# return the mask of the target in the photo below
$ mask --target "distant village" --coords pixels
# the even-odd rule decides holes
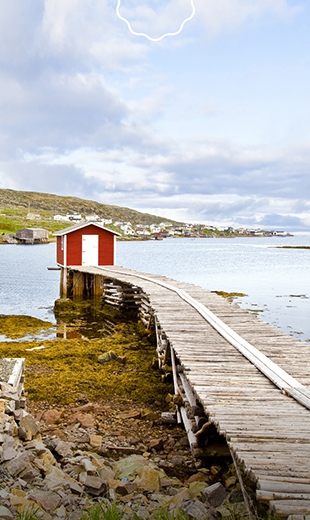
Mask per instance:
[[[68,222],[68,226],[85,222],[89,223],[94,222],[101,224],[104,227],[111,228],[120,234],[119,239],[130,240],[138,239],[143,240],[149,239],[160,240],[173,237],[196,238],[211,238],[245,236],[262,236],[266,237],[275,236],[292,236],[288,233],[281,230],[268,230],[253,228],[239,228],[235,229],[231,227],[219,228],[212,226],[201,224],[180,224],[176,225],[167,221],[156,224],[133,224],[130,222],[114,221],[110,218],[102,218],[97,215],[87,215],[83,216],[78,213],[68,213],[65,215],[57,214],[53,216],[51,220],[58,222]],[[32,213],[28,213],[26,219],[32,221],[32,225],[16,231],[16,235],[10,235],[2,236],[3,241],[11,243],[39,243],[46,242],[50,240],[49,232],[42,227],[34,227],[33,222],[41,223],[43,219],[40,214]]]

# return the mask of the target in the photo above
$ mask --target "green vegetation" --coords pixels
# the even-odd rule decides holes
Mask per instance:
[[[122,510],[115,502],[111,504],[107,502],[101,502],[85,510],[80,520],[122,520],[123,516]],[[150,518],[153,520],[189,520],[189,516],[180,510],[176,512],[170,513],[165,510],[161,510],[154,513]],[[16,520],[40,520],[42,517],[42,513],[39,508],[32,508],[32,507],[21,512],[17,512]],[[132,520],[139,520],[140,517],[133,510],[132,516]],[[126,515],[127,519],[128,515]]]
[[[115,501],[111,504],[106,500],[85,509],[81,517],[81,520],[121,520],[124,518],[121,507]],[[150,520],[189,520],[190,517],[183,511],[181,509],[176,511],[170,512],[164,509],[156,511],[150,516]],[[42,512],[39,507],[38,509],[32,507],[21,512],[16,512],[16,520],[40,520],[42,517]],[[228,514],[221,515],[222,520],[246,520],[244,514],[240,514],[237,509],[232,506]],[[252,515],[257,520],[278,520],[280,519],[269,511],[262,516]],[[139,520],[140,516],[134,511],[132,511],[131,520]],[[126,518],[128,518],[128,514],[126,514]]]
[[[86,200],[75,197],[60,196],[51,194],[0,189],[0,240],[3,233],[15,233],[17,229],[24,227],[43,227],[52,233],[69,226],[69,222],[53,221],[53,216],[57,214],[65,215],[74,212],[81,214],[82,216],[95,214],[104,219],[111,219],[114,221],[130,221],[133,225],[142,224],[148,225],[168,221],[168,219],[140,212],[127,208],[103,204],[94,201]],[[40,220],[35,219],[31,220],[27,219],[27,214],[36,214],[40,216]],[[117,230],[113,225],[112,229]]]
[[[42,227],[50,232],[50,236],[54,232],[67,227],[71,224],[67,222],[54,221],[52,217],[51,213],[46,211],[40,212],[41,220],[31,220],[27,217],[28,213],[29,213],[27,209],[13,209],[15,208],[3,210],[0,204],[0,243],[1,241],[1,234],[15,234],[17,230],[26,227]]]
[[[112,504],[108,504],[100,503],[91,507],[88,511],[85,511],[81,519],[82,520],[121,520],[123,517],[122,511],[118,506],[116,502]],[[189,516],[180,510],[170,513],[166,510],[163,509],[158,511],[154,512],[150,518],[154,520],[189,520]],[[140,516],[133,511],[132,516],[132,520],[139,520]]]
[[[40,520],[42,517],[42,510],[40,513],[40,509],[41,508],[32,506],[33,507],[31,507],[19,512],[18,510],[16,513],[16,520]]]
[[[215,236],[219,237],[224,235],[226,236],[230,233],[224,232],[223,232],[217,229],[204,228],[200,230],[202,231],[202,233],[207,237],[211,237]]]

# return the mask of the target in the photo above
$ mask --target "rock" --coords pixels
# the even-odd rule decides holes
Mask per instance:
[[[70,489],[72,493],[78,495],[82,495],[83,491],[84,491],[82,487],[77,483],[75,482],[71,482],[70,480],[69,486],[70,484]]]
[[[73,452],[72,449],[74,446],[74,444],[60,440],[57,444],[55,448],[55,452],[62,457],[66,458],[71,457],[73,456]]]
[[[70,422],[74,423],[78,422],[84,428],[94,429],[95,427],[95,419],[91,414],[77,413],[70,417]]]
[[[57,424],[62,416],[63,415],[63,411],[61,411],[54,409],[50,409],[44,413],[43,418],[46,423],[46,424],[50,425]]]
[[[214,507],[219,507],[227,497],[227,493],[224,487],[221,483],[217,483],[212,485],[202,490],[201,493],[202,497],[210,504]]]
[[[153,492],[160,491],[161,485],[160,476],[158,470],[151,468],[147,466],[143,466],[138,476],[135,480],[138,488],[147,491]]]
[[[14,387],[9,384],[4,382],[0,382],[1,394],[1,398],[4,399],[11,401],[12,400],[18,402],[19,402],[20,396],[18,390]]]
[[[203,503],[197,500],[191,500],[183,506],[184,512],[188,515],[190,519],[195,520],[204,520],[206,519],[211,520],[215,520],[216,517],[215,517],[211,515],[209,510],[207,509]]]
[[[84,469],[86,473],[92,475],[96,474],[97,470],[97,467],[87,458],[82,458],[80,462],[80,464]]]
[[[149,449],[151,450],[153,449],[157,451],[161,451],[163,448],[164,444],[164,440],[162,439],[151,439],[149,442]]]
[[[215,511],[211,503],[217,504],[219,500],[219,488],[205,484],[222,470],[222,466],[212,466],[211,470],[201,468],[186,481],[186,485],[175,477],[169,477],[164,470],[170,475],[179,475],[184,480],[194,468],[182,428],[162,426],[159,420],[160,414],[151,409],[141,410],[130,400],[118,406],[113,401],[108,405],[88,403],[86,393],[77,401],[84,406],[67,406],[62,409],[52,409],[39,413],[36,405],[32,405],[34,416],[18,408],[20,401],[11,399],[11,389],[6,389],[10,397],[0,400],[0,518],[11,520],[30,507],[37,509],[41,520],[80,520],[87,509],[99,502],[108,505],[116,498],[122,518],[132,518],[133,511],[137,518],[153,519],[154,513],[162,509],[175,514],[177,510],[191,519],[216,519],[220,513]],[[229,502],[237,501],[236,489],[218,509],[228,518]],[[232,467],[224,473],[230,487],[236,481]],[[33,416],[42,418],[48,426],[42,426],[42,433]],[[133,449],[141,453],[123,457],[127,450],[131,454]],[[205,493],[205,504],[198,499],[201,492]],[[243,502],[236,504],[242,513]],[[116,463],[114,457],[122,457]]]
[[[27,482],[31,482],[33,480],[37,477],[40,477],[40,471],[29,464],[19,475],[20,478]]]
[[[162,424],[169,424],[173,425],[177,423],[177,420],[175,412],[163,412],[161,415],[161,420]]]
[[[99,363],[104,364],[109,362],[113,360],[115,360],[121,363],[126,363],[126,357],[124,356],[117,356],[114,351],[109,351],[104,353],[103,353],[98,356],[98,361]]]
[[[10,497],[10,504],[20,512],[23,511],[31,511],[40,509],[37,504],[33,501],[21,496],[13,495],[13,493]]]
[[[51,451],[47,449],[44,453],[40,454],[40,458],[43,464],[47,465],[47,466],[56,464],[56,460]]]
[[[95,408],[95,405],[92,403],[87,403],[85,404],[80,406],[75,409],[75,412],[81,412],[90,413],[94,412]]]
[[[236,484],[237,482],[237,477],[233,476],[230,476],[229,478],[225,480],[225,484],[226,488],[231,490]]]
[[[0,505],[0,518],[6,520],[14,520],[14,516],[13,515],[7,507],[3,506]]]
[[[89,436],[89,442],[90,446],[96,449],[100,450],[102,446],[103,437],[100,435],[92,434],[90,435]]]
[[[46,453],[49,451],[43,443],[43,442],[37,440],[33,440],[32,442],[27,443],[26,450],[29,450],[37,456],[39,456],[44,453]]]
[[[138,475],[143,467],[148,464],[144,457],[140,455],[132,455],[120,460],[114,464],[113,468],[115,473],[115,477],[121,480],[125,478],[132,480]]]
[[[61,500],[60,496],[56,493],[51,491],[37,490],[39,489],[31,491],[28,495],[28,498],[35,501],[37,503],[46,511],[50,513],[52,513],[59,505],[61,501]]]
[[[119,414],[120,419],[124,420],[131,419],[137,419],[141,418],[141,412],[139,411],[129,411],[131,412],[126,412]]]
[[[197,497],[197,496],[201,495],[201,493],[205,488],[205,482],[197,481],[196,481],[189,484],[189,489],[193,496]]]
[[[183,502],[187,501],[192,499],[192,496],[190,492],[187,488],[184,488],[175,495],[167,502],[167,506],[168,506],[170,510],[176,509],[180,509],[182,505]]]
[[[199,472],[195,474],[190,476],[190,477],[187,481],[188,485],[189,484],[193,482],[199,481],[200,482],[207,482],[209,478],[207,474],[204,472],[200,472],[199,470]]]
[[[3,445],[2,453],[2,457],[1,457],[3,462],[11,460],[15,458],[18,454],[18,453],[14,448],[10,446],[6,447],[7,446]]]
[[[106,481],[102,481],[102,479],[98,477],[92,475],[88,475],[85,480],[85,491],[89,494],[93,496],[106,496],[108,492],[108,485]]]
[[[54,466],[49,466],[44,481],[44,486],[46,490],[56,491],[64,489],[65,490],[70,488],[70,483],[74,483],[79,484],[76,480],[65,474],[61,469]]]
[[[114,479],[114,477],[115,475],[113,470],[109,467],[105,465],[102,465],[98,470],[98,475],[104,480]]]
[[[20,420],[20,428],[24,428],[28,434],[26,441],[27,440],[32,440],[33,437],[39,433],[39,427],[32,415],[29,414],[25,416]]]
[[[30,461],[29,455],[25,452],[21,452],[13,459],[6,463],[5,464],[6,468],[12,477],[15,477],[21,473],[29,465]]]
[[[138,488],[137,484],[133,482],[120,482],[114,489],[116,493],[122,496],[125,496],[136,491]]]
[[[171,464],[174,466],[182,466],[183,464],[183,457],[181,455],[175,454],[174,454],[171,459]]]

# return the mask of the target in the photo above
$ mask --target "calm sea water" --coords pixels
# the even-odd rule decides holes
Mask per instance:
[[[150,273],[162,274],[171,278],[196,284],[210,290],[244,293],[247,295],[236,300],[242,307],[258,311],[260,317],[287,332],[305,341],[310,341],[310,250],[280,248],[276,246],[310,246],[310,235],[297,235],[293,237],[217,239],[166,239],[162,241],[128,242],[118,242],[116,250],[116,263],[125,267]],[[59,271],[48,271],[47,267],[55,266],[55,244],[29,246],[9,245],[0,246],[0,314],[27,314],[54,322],[53,308],[54,300],[59,296]]]

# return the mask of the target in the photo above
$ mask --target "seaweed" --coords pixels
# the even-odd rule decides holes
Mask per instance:
[[[243,293],[236,292],[232,292],[218,291],[215,290],[210,292],[215,293],[220,296],[227,299],[230,303],[231,302],[235,299],[240,297],[244,297],[248,296],[247,294]]]
[[[6,315],[0,314],[0,334],[13,339],[23,338],[25,336],[30,334],[34,335],[42,331],[46,331],[55,326],[50,322],[44,321],[30,316],[20,315]]]
[[[25,389],[30,399],[36,401],[45,401],[51,404],[69,404],[77,401],[80,394],[87,395],[88,399],[93,401],[120,396],[147,404],[157,402],[164,403],[167,392],[171,391],[170,385],[162,381],[160,372],[153,369],[152,364],[155,351],[151,336],[145,329],[142,324],[124,314],[121,322],[121,316],[116,312],[118,323],[115,323],[115,330],[109,335],[90,339],[85,337],[68,339],[53,339],[22,341],[0,342],[0,357],[21,357],[26,359],[25,382]],[[104,352],[112,352],[116,354],[106,363],[102,364],[97,360]],[[79,310],[75,309],[75,318],[83,317],[83,304]],[[12,322],[21,320],[19,316],[12,317]],[[37,319],[32,326],[37,327]]]

